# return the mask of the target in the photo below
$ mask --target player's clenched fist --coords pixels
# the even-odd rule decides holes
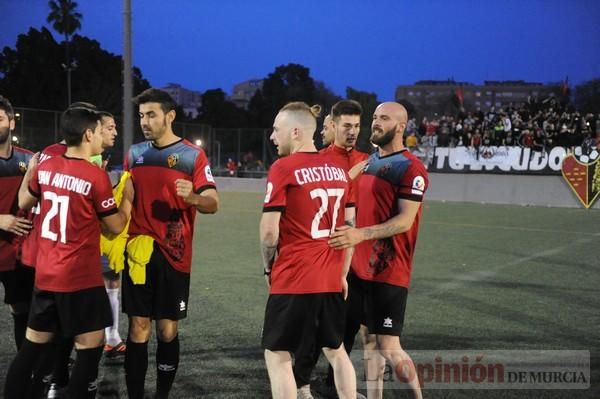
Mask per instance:
[[[194,193],[193,190],[193,184],[191,181],[183,179],[178,179],[175,181],[176,187],[176,192],[178,196],[183,198],[187,203],[192,203],[192,198]]]

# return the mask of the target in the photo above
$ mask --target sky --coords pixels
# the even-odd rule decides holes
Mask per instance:
[[[563,81],[567,75],[571,86],[600,76],[600,0],[259,0],[131,0],[133,11],[133,62],[154,87],[161,87],[172,81],[192,90],[220,88],[230,93],[234,84],[249,79],[264,78],[280,64],[299,63],[309,68],[314,79],[322,81],[338,95],[344,95],[346,87],[377,93],[380,100],[392,100],[396,86],[423,80],[445,80],[449,78],[479,84],[486,80],[522,80],[546,83]],[[79,0],[79,10],[83,15],[81,34],[99,41],[104,49],[117,54],[122,54],[122,0]],[[19,34],[27,32],[28,28],[50,27],[45,20],[48,13],[47,0],[0,0],[2,19],[0,27],[0,47],[14,47]]]

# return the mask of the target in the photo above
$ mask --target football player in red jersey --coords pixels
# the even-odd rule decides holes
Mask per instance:
[[[327,147],[322,149],[321,152],[328,154],[335,158],[347,166],[348,171],[367,159],[369,155],[356,149],[356,145],[360,129],[360,120],[362,113],[362,106],[357,101],[351,100],[342,100],[332,106],[331,113],[331,128],[333,136],[332,143]],[[356,180],[352,183],[356,186]]]
[[[171,389],[179,363],[178,321],[187,316],[194,221],[197,213],[214,213],[218,210],[219,199],[206,155],[201,148],[175,135],[172,129],[176,104],[168,93],[157,89],[148,89],[133,99],[139,107],[140,125],[147,141],[132,145],[126,157],[125,168],[131,173],[135,191],[135,201],[129,228],[128,256],[123,277],[122,302],[124,311],[129,317],[129,331],[125,361],[126,380],[129,399],[143,399],[148,360],[148,343],[151,334],[152,320],[156,320],[157,340],[156,363],[157,377],[156,398],[167,398]],[[135,273],[136,265],[132,265],[132,256],[147,259],[142,278]]]
[[[329,141],[330,145],[320,150],[320,153],[329,156],[332,160],[340,165],[353,177],[351,171],[354,167],[358,168],[368,158],[368,154],[355,149],[356,144],[360,130],[360,120],[362,113],[362,106],[355,100],[342,100],[333,105],[330,115],[325,118],[322,135],[326,143],[325,134],[330,136]],[[294,375],[299,388],[298,393],[300,397],[311,397],[310,378],[312,371],[317,363],[321,352],[320,348],[314,348],[308,353],[295,353]],[[360,322],[351,311],[346,313],[346,329],[344,339],[344,346],[349,354],[352,349],[355,338],[360,326]],[[328,390],[334,389],[333,370],[330,366],[325,384]],[[353,179],[351,183],[353,193],[356,194],[358,179]],[[347,303],[352,303],[354,296],[350,288]],[[355,197],[348,200],[354,205]],[[352,275],[349,280],[352,281]]]
[[[324,117],[321,135],[323,147],[326,147],[333,143],[334,137],[334,130],[332,124],[332,119],[330,114],[328,114]]]
[[[113,316],[113,324],[105,329],[106,343],[104,347],[104,355],[108,358],[112,358],[124,357],[126,349],[126,345],[122,340],[119,331],[120,300],[119,296],[121,285],[121,273],[115,273],[108,261],[107,256],[102,256],[102,266],[105,285],[110,302]],[[100,111],[103,142],[103,147],[105,151],[114,147],[116,138],[118,134],[115,119],[113,115],[104,111]],[[111,180],[113,187],[117,185],[123,172],[121,171],[107,171]],[[99,162],[101,167],[106,170],[108,158],[101,162],[101,156],[99,156]]]
[[[370,156],[358,183],[356,227],[342,226],[331,236],[330,244],[333,248],[342,249],[355,247],[351,268],[357,280],[352,286],[360,299],[355,302],[359,305],[353,312],[362,312],[361,330],[365,352],[368,392],[370,398],[382,397],[382,382],[385,359],[391,363],[399,379],[408,383],[414,398],[421,398],[422,394],[414,365],[410,357],[402,348],[400,341],[412,264],[422,207],[422,200],[428,185],[428,176],[423,164],[403,146],[403,135],[407,122],[407,110],[396,102],[384,102],[377,107],[373,116],[371,142],[378,146],[378,151]]]
[[[265,313],[262,342],[273,398],[295,398],[297,394],[290,354],[305,350],[300,346],[315,344],[322,348],[334,370],[336,387],[340,398],[356,398],[356,378],[352,364],[343,346],[345,303],[347,292],[346,276],[351,254],[331,249],[327,243],[329,236],[336,226],[354,219],[354,207],[347,208],[350,186],[348,173],[328,157],[317,152],[312,140],[315,129],[318,110],[303,103],[290,103],[281,109],[275,119],[271,138],[277,146],[279,155],[284,156],[271,166],[267,180],[267,190],[260,226],[260,234],[264,271],[269,284],[270,291]]]
[[[32,227],[30,220],[18,213],[17,200],[17,194],[28,164],[33,154],[29,151],[13,145],[11,132],[15,127],[15,113],[9,100],[0,95],[0,183],[2,188],[0,192],[0,281],[3,285],[5,294],[4,302],[9,305],[14,322],[14,336],[17,349],[21,346],[26,329],[34,275],[32,270],[23,266],[17,256],[19,242],[21,237],[26,237]]]
[[[34,156],[19,191],[19,207],[30,210],[39,200],[41,221],[38,242],[38,255],[36,261],[35,285],[25,341],[9,368],[5,388],[5,398],[23,398],[27,393],[32,372],[55,334],[60,332],[66,336],[74,336],[77,355],[67,390],[69,398],[94,398],[97,390],[97,374],[104,341],[104,328],[112,323],[112,316],[102,277],[99,256],[99,236],[101,230],[117,235],[125,226],[132,207],[133,193],[131,185],[127,189],[120,207],[116,208],[109,179],[106,173],[89,162],[91,157],[102,152],[100,115],[91,109],[73,108],[65,111],[61,117],[61,128],[68,148],[64,156],[54,157],[38,165]]]
[[[36,370],[32,379],[32,396],[35,396],[39,390],[44,390],[44,382],[50,383],[48,390],[48,397],[59,397],[59,392],[65,390],[69,380],[69,365],[72,361],[71,355],[74,345],[73,337],[68,337],[60,334],[54,337],[56,346],[56,350],[48,353],[48,357],[40,362],[40,367]],[[35,267],[38,250],[37,244],[40,226],[39,210],[39,206],[35,206],[31,211],[31,216],[33,220],[33,227],[31,233],[23,240],[21,255],[21,261],[24,266],[34,269]],[[42,150],[39,155],[39,164],[53,157],[63,156],[68,148],[64,139],[57,143],[50,145]],[[88,102],[74,102],[67,108],[85,108],[93,111],[97,111],[97,106]],[[51,374],[47,367],[52,367]]]

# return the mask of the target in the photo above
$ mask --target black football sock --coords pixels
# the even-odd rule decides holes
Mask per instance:
[[[11,363],[8,370],[6,378],[6,383],[4,389],[4,399],[21,399],[25,397],[29,388],[32,372],[36,364],[44,349],[49,344],[40,344],[34,343],[25,338],[18,353]]]
[[[97,385],[98,367],[102,354],[103,346],[95,348],[87,349],[76,349],[76,358],[71,377],[67,390],[69,398],[94,399],[97,392]]]
[[[51,341],[47,346],[45,344],[37,363],[34,369],[32,377],[29,397],[34,399],[41,398],[45,388],[49,381],[48,378],[51,373],[56,354],[56,345]]]
[[[26,331],[29,313],[27,312],[20,313],[11,313],[14,321],[14,333],[15,343],[18,351],[19,350],[25,337],[25,333]]]
[[[125,371],[127,390],[129,399],[144,399],[144,388],[145,380],[148,364],[148,342],[142,343],[135,343],[128,339],[127,344],[127,349],[125,353]]]
[[[167,399],[173,383],[177,370],[179,362],[180,348],[178,336],[177,336],[169,343],[158,340],[156,353],[157,375],[157,399]]]
[[[69,362],[74,343],[73,338],[69,337],[69,338],[57,336],[56,345],[57,345],[52,374],[52,382],[61,387],[68,385],[69,381]]]
[[[328,369],[327,376],[325,380],[325,384],[330,387],[335,387],[334,372],[333,368],[330,364],[328,367]]]

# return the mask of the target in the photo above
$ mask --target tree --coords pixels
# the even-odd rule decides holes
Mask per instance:
[[[248,125],[248,118],[245,110],[237,107],[235,104],[227,100],[225,92],[219,88],[205,91],[202,95],[202,105],[199,109],[198,121],[208,124],[214,127],[236,128]]]
[[[8,97],[15,106],[47,110],[63,110],[65,106],[66,88],[57,77],[63,73],[61,66],[61,46],[54,38],[49,30],[45,28],[38,30],[31,28],[28,33],[19,35],[14,49],[6,46],[0,53],[0,93]],[[103,50],[98,42],[85,37],[75,35],[72,39],[72,49],[81,59],[79,67],[74,73],[73,100],[92,102],[101,109],[113,113],[118,119],[122,112],[121,92],[122,88],[121,69],[121,57]],[[40,112],[26,111],[24,129],[28,143],[22,143],[33,149],[38,149],[53,142],[56,137],[51,131],[58,126],[57,114],[50,112]],[[134,68],[134,82],[135,94],[151,87],[138,68]],[[119,153],[121,141],[119,140],[114,151]]]
[[[60,63],[60,47],[48,29],[43,28],[39,31],[31,28],[27,34],[22,34],[18,36],[15,49],[5,47],[0,55],[0,73],[2,77],[0,81],[0,91],[11,100],[13,104],[26,107],[48,109],[62,109],[62,106],[57,106],[57,99],[64,98],[66,88],[55,79],[62,74]]]
[[[271,126],[274,118],[278,111],[287,103],[293,101],[303,101],[312,105],[316,98],[317,93],[314,80],[310,76],[310,69],[298,64],[288,64],[279,66],[271,73],[267,77],[264,81],[262,90],[255,93],[254,97],[258,96],[262,97],[262,101],[251,99],[248,109],[252,120],[256,122],[258,127],[264,127]]]
[[[55,78],[62,73],[59,60],[61,47],[46,28],[39,30],[31,28],[28,33],[19,35],[15,49],[5,47],[0,54],[0,91],[17,106],[53,110],[65,109],[60,100],[65,94],[65,87]],[[97,41],[76,34],[72,39],[72,50],[81,60],[79,67],[74,73],[76,79],[73,88],[74,100],[92,102],[102,109],[117,115],[122,114],[121,91],[121,57],[103,50]],[[150,87],[149,82],[145,80],[139,68],[134,68],[134,91],[138,93]]]
[[[266,127],[272,125],[272,120],[270,123],[267,119],[267,117],[270,113],[270,108],[265,101],[261,89],[258,89],[252,97],[249,102],[248,107],[248,118],[249,122],[252,127]]]
[[[77,30],[81,29],[81,24],[82,14],[77,11],[78,3],[71,0],[50,0],[48,4],[50,9],[50,12],[47,17],[47,22],[52,24],[53,29],[63,36],[64,34],[65,42],[69,42],[71,37]]]
[[[325,83],[320,81],[315,81],[315,102],[323,107],[323,116],[329,113],[332,106],[336,103],[341,100],[341,97],[337,95],[327,87]]]
[[[61,65],[66,70],[67,76],[67,104],[71,104],[71,72],[77,67],[77,63],[71,59],[70,50],[70,44],[72,35],[81,28],[81,24],[82,14],[77,11],[78,3],[72,0],[50,0],[48,4],[51,12],[47,16],[47,22],[52,24],[52,26],[59,34],[63,35],[65,39],[64,43],[65,51],[65,63]]]
[[[588,113],[600,114],[600,78],[596,78],[585,82],[577,86],[576,85],[575,98],[576,109],[585,114]]]

